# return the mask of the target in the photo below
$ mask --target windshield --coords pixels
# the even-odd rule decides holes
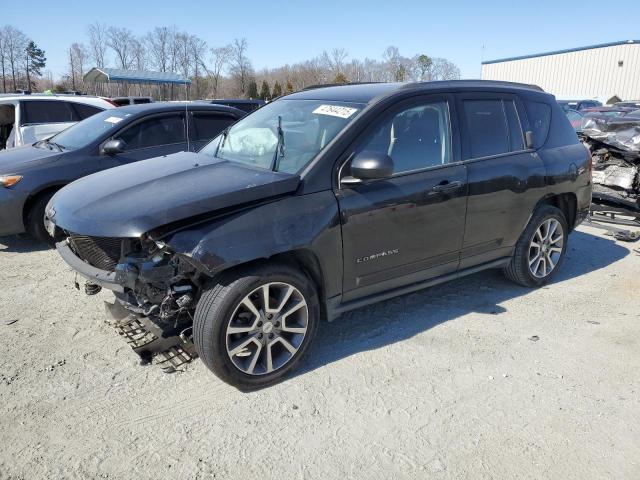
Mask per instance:
[[[122,112],[116,113],[113,108],[96,114],[84,120],[79,122],[50,138],[50,141],[67,150],[73,150],[84,147],[109,131],[114,130],[118,124],[132,114],[126,114]]]
[[[357,103],[311,100],[289,100],[284,99],[268,104],[232,126],[204,147],[200,152],[221,159],[249,164],[263,168],[292,173],[297,173],[311,160],[352,120],[358,115],[365,105]]]

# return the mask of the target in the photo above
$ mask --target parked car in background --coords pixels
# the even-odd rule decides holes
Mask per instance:
[[[631,107],[635,109],[635,110],[640,109],[640,100],[628,100],[626,101],[618,102],[614,104],[614,106],[619,107]]]
[[[206,102],[221,105],[230,106],[244,111],[249,113],[265,105],[266,103],[265,101],[258,99],[215,99],[213,100],[206,100]]]
[[[613,105],[615,106],[610,106],[590,107],[582,110],[581,112],[585,115],[592,114],[617,117],[620,116],[624,116],[637,109],[636,108],[630,107],[619,106]]]
[[[107,99],[112,102],[117,106],[121,106],[132,105],[153,103],[154,101],[153,97],[130,96],[126,96],[122,97],[114,97]]]
[[[582,100],[557,100],[558,104],[561,106],[564,111],[571,110],[581,111],[587,108],[598,107],[602,106],[602,103],[596,100],[590,99],[584,99]]]
[[[565,113],[575,131],[577,132],[581,131],[581,125],[583,120],[584,114],[576,110],[565,110]]]
[[[330,320],[349,310],[489,268],[502,268],[509,279],[531,288],[547,284],[559,270],[566,252],[569,232],[587,216],[591,198],[590,157],[554,97],[536,87],[491,81],[436,81],[420,83],[363,84],[307,90],[279,98],[236,123],[197,153],[181,153],[127,165],[84,178],[60,190],[49,203],[48,214],[66,238],[56,246],[63,259],[88,281],[84,291],[94,294],[101,286],[113,290],[118,301],[108,309],[124,330],[142,332],[144,342],[133,340],[134,349],[146,359],[172,348],[179,349],[167,357],[175,360],[194,345],[199,357],[221,379],[242,389],[260,388],[276,382],[299,361],[311,343],[322,318]]]
[[[0,153],[0,236],[28,232],[37,239],[46,243],[54,243],[47,230],[44,209],[49,200],[58,189],[79,178],[106,169],[181,151],[195,151],[245,114],[241,111],[230,107],[202,104],[156,103],[152,104],[131,106],[100,112],[52,137],[30,145]],[[185,133],[188,127],[189,132],[188,141]]]
[[[2,94],[0,98],[0,150],[12,148],[33,143],[53,135],[76,123],[104,110],[114,108],[114,104],[104,99],[98,97],[71,95],[15,94],[6,95]]]

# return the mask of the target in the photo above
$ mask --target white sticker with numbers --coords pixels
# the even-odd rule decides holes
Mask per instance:
[[[329,105],[321,105],[313,111],[314,114],[318,114],[327,115],[338,117],[346,119],[353,115],[357,110],[356,108],[352,108],[343,106]]]

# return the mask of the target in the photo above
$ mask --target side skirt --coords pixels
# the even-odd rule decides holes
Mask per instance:
[[[511,257],[504,257],[496,260],[464,269],[453,273],[437,277],[424,281],[411,284],[391,290],[345,302],[341,302],[341,296],[334,297],[327,300],[327,317],[328,321],[333,321],[343,313],[375,303],[424,289],[432,286],[450,281],[488,269],[506,267],[511,260]]]

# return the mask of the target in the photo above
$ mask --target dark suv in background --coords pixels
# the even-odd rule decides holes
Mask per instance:
[[[146,357],[176,346],[188,351],[191,340],[204,363],[220,378],[245,390],[275,383],[298,362],[310,344],[322,318],[331,320],[345,311],[489,268],[502,268],[508,278],[524,286],[538,287],[551,281],[565,257],[569,232],[587,215],[591,198],[590,157],[554,97],[533,86],[484,81],[450,81],[406,84],[367,84],[313,89],[289,95],[264,106],[226,130],[198,153],[181,153],[112,169],[80,180],[58,192],[48,208],[54,222],[68,237],[56,246],[66,262],[87,279],[87,293],[93,293],[101,286],[115,291],[116,303],[108,307],[121,331],[149,332],[131,339],[135,351]]]

